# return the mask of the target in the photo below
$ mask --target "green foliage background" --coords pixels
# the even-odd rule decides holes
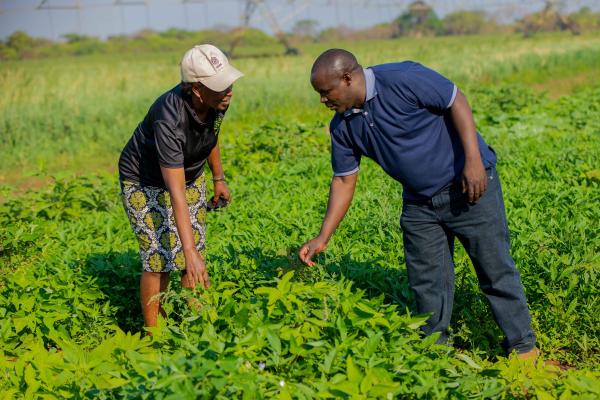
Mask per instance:
[[[243,59],[234,64],[247,74],[236,86],[233,105],[222,128],[222,156],[235,200],[226,211],[208,215],[208,262],[214,288],[197,294],[204,306],[196,314],[187,305],[188,294],[175,282],[164,298],[168,315],[151,337],[140,337],[141,321],[137,289],[140,269],[136,243],[119,200],[115,165],[119,152],[155,97],[177,83],[179,53],[128,57],[88,57],[0,64],[0,119],[2,194],[0,217],[0,397],[5,398],[451,398],[598,398],[600,394],[599,348],[600,184],[600,87],[596,80],[577,84],[568,95],[554,98],[530,88],[535,85],[598,72],[600,36],[551,34],[525,40],[515,35],[307,45],[298,58]],[[331,170],[329,164],[328,113],[311,90],[307,77],[311,61],[321,50],[334,45],[352,49],[365,65],[401,59],[415,59],[435,68],[457,82],[471,102],[479,130],[498,153],[512,240],[512,253],[521,272],[543,355],[573,367],[564,372],[550,366],[525,364],[501,356],[501,335],[492,319],[463,248],[456,252],[457,292],[453,323],[455,348],[437,346],[417,333],[424,317],[412,315],[413,301],[407,285],[399,223],[401,187],[372,162],[364,161],[353,206],[316,268],[301,268],[295,253],[300,244],[317,232],[325,207]],[[38,179],[44,186],[23,194],[23,186]]]

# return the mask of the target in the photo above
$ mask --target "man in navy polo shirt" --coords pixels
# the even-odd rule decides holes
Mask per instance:
[[[509,239],[501,188],[495,168],[496,156],[477,131],[466,97],[451,81],[434,71],[414,62],[391,63],[363,69],[351,53],[340,49],[329,49],[316,59],[311,72],[311,83],[320,96],[320,101],[336,112],[330,124],[332,165],[334,174],[331,184],[327,210],[319,235],[303,245],[299,252],[300,260],[309,265],[315,265],[311,258],[325,249],[330,238],[349,208],[354,192],[362,155],[374,160],[392,177],[403,184],[403,207],[401,221],[409,282],[415,294],[418,312],[432,314],[423,329],[426,334],[440,332],[439,343],[448,339],[454,292],[454,276],[453,253],[455,236],[464,245],[474,265],[481,289],[489,300],[494,317],[506,336],[505,349],[508,353],[516,351],[521,358],[535,358],[539,352],[531,325],[531,320],[519,274],[509,253]]]

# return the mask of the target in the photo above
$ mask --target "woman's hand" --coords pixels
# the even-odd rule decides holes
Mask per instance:
[[[210,282],[207,269],[204,260],[197,250],[195,248],[188,251],[184,251],[186,269],[181,279],[182,286],[186,288],[195,289],[196,283],[200,283],[207,290],[210,286]]]
[[[231,200],[231,194],[229,189],[225,181],[219,180],[221,181],[218,181],[214,182],[214,188],[213,207],[216,207],[219,199],[221,198],[224,199],[228,204]]]

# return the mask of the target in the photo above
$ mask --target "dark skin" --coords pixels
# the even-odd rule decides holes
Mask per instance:
[[[362,68],[357,64],[352,66],[352,62],[345,62],[350,66],[349,71],[340,70],[341,61],[335,59],[326,65],[320,65],[316,62],[311,74],[311,84],[320,97],[320,102],[330,109],[340,113],[351,108],[363,108],[366,96],[365,78]],[[465,163],[462,174],[463,193],[466,193],[469,203],[476,203],[487,190],[487,176],[480,156],[475,125],[470,107],[464,94],[458,90],[455,100],[449,111],[463,146],[465,154]],[[299,258],[307,265],[314,266],[313,257],[326,249],[328,243],[335,230],[344,217],[351,203],[354,193],[358,176],[357,172],[348,176],[334,176],[331,183],[327,210],[321,228],[319,235],[305,243],[299,251]]]
[[[183,249],[186,269],[181,278],[182,287],[193,289],[199,284],[206,289],[210,287],[210,281],[205,262],[201,254],[196,250],[185,191],[185,174],[183,168],[167,168],[161,166],[161,172],[170,195],[177,228]],[[167,288],[170,277],[169,273],[159,273],[143,271],[140,286],[140,295],[145,326],[151,327],[156,325],[159,311],[161,311],[159,301],[153,299]],[[222,111],[228,109],[233,93],[231,86],[222,92],[215,92],[200,84],[192,84],[191,91],[191,104],[200,120],[207,120],[210,108]],[[218,143],[212,150],[207,159],[214,180],[224,176],[220,156],[220,149]],[[231,202],[231,195],[229,189],[224,181],[218,180],[214,182],[214,206],[219,197]]]

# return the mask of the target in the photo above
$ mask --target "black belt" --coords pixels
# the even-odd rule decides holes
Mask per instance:
[[[449,191],[451,198],[455,198],[463,196],[462,189],[462,183],[458,181],[455,181],[448,184],[436,192],[433,197],[445,191]],[[422,205],[433,206],[432,198],[423,198],[421,199],[403,199],[404,203],[409,204]]]
[[[406,204],[420,205],[425,206],[425,205],[430,206],[432,206],[433,205],[432,200],[431,198],[425,198],[421,199],[405,199],[402,201]]]

